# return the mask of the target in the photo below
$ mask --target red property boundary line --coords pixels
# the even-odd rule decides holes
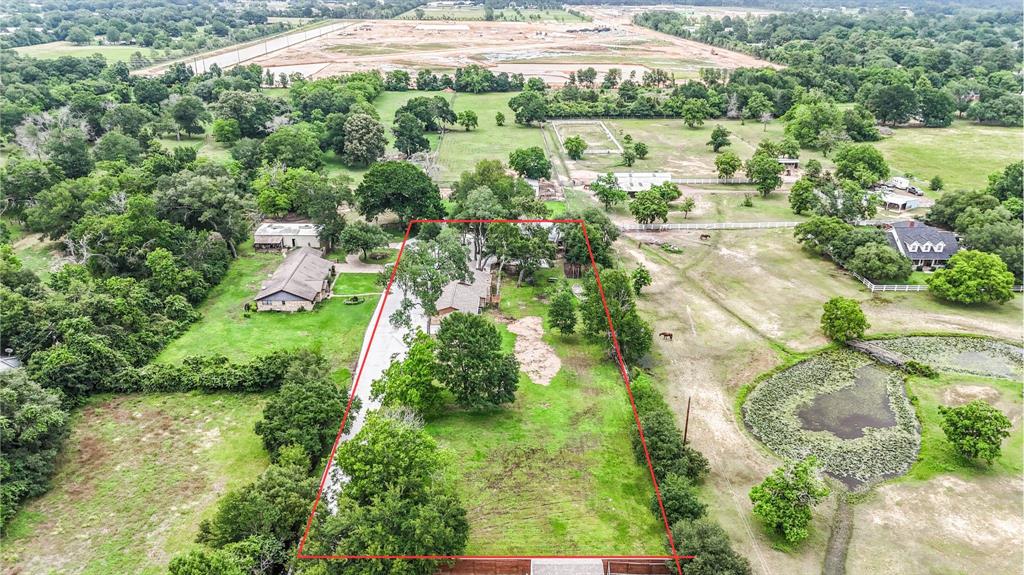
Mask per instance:
[[[316,496],[297,550],[297,559],[431,559],[435,560],[454,559],[550,559],[555,558],[578,559],[654,559],[673,560],[679,574],[683,573],[681,560],[694,559],[694,555],[679,555],[669,523],[631,388],[631,381],[623,359],[592,250],[585,222],[581,219],[415,219],[409,222],[395,261],[367,346],[365,355],[358,369],[340,426],[332,448],[330,458],[322,476]],[[413,225],[422,223],[452,224],[475,223],[548,223],[552,224],[573,223],[580,225],[607,320],[619,368],[629,399],[669,544],[672,554],[668,555],[308,555],[303,552],[330,470],[333,464],[357,389],[396,274],[398,265],[408,241]]]

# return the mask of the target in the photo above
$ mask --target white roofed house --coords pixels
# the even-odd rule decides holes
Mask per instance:
[[[946,266],[947,261],[960,249],[955,233],[939,229],[914,220],[887,223],[884,227],[890,245],[900,253],[910,259],[915,269],[920,270],[928,270]]]
[[[257,251],[284,250],[302,247],[322,248],[318,234],[318,225],[308,222],[265,222],[260,224],[254,235],[254,246]]]
[[[621,172],[613,174],[616,180],[617,185],[631,197],[635,196],[638,192],[647,190],[654,186],[663,184],[672,180],[671,173],[667,172]]]
[[[309,247],[301,247],[289,253],[282,264],[277,268],[268,281],[263,284],[255,300],[258,311],[279,311],[292,312],[302,310],[312,310],[316,304],[329,296],[335,273],[334,263],[322,257],[320,251]]]

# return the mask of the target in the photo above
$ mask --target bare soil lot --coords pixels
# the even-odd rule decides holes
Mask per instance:
[[[746,55],[658,33],[628,24],[596,21],[590,24],[572,24],[549,22],[491,22],[465,21],[454,24],[409,20],[379,20],[357,22],[322,36],[247,61],[280,71],[295,67],[295,71],[310,70],[313,64],[324,65],[312,74],[315,78],[362,70],[383,69],[429,69],[444,71],[472,64],[480,64],[500,71],[517,72],[541,77],[553,84],[563,84],[569,72],[590,65],[603,70],[612,67],[642,72],[645,67],[668,67],[683,76],[695,75],[701,67],[734,68],[745,66],[767,66],[771,64]],[[602,26],[611,29],[603,32],[594,31]]]

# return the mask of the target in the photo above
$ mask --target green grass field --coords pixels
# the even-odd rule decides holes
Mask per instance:
[[[44,279],[50,275],[55,259],[59,257],[60,242],[52,242],[38,235],[28,232],[21,223],[10,217],[5,217],[2,221],[8,228],[10,232],[12,245],[15,253],[20,260],[24,268],[36,273],[40,278]]]
[[[921,447],[918,460],[904,478],[911,480],[926,480],[941,474],[952,473],[966,478],[978,476],[1000,475],[1019,476],[1024,470],[1022,459],[1024,452],[1024,433],[1019,423],[1002,445],[1002,455],[989,466],[983,462],[966,460],[956,452],[941,428],[942,418],[938,412],[939,405],[949,405],[945,395],[958,386],[966,385],[990,388],[999,399],[991,402],[1013,420],[1019,421],[1024,387],[1020,381],[1014,381],[956,374],[944,374],[936,379],[913,377],[908,384],[908,391],[918,398],[917,413],[922,425]]]
[[[211,516],[216,502],[226,491],[253,481],[269,463],[260,439],[253,431],[254,423],[261,418],[264,396],[249,394],[193,394],[95,395],[73,415],[71,432],[48,494],[29,502],[14,518],[5,537],[2,563],[7,573],[77,573],[83,575],[103,575],[111,573],[163,574],[171,557],[194,546],[200,520]]]
[[[63,56],[84,57],[99,53],[105,57],[108,62],[129,61],[132,54],[139,52],[144,56],[152,59],[155,52],[148,48],[136,45],[77,45],[64,41],[58,41],[47,43],[15,48],[18,55],[42,59],[55,59]]]
[[[520,126],[513,123],[514,114],[506,104],[516,93],[491,93],[487,94],[456,94],[453,103],[453,111],[473,110],[478,116],[479,127],[467,132],[457,125],[445,135],[438,154],[439,172],[436,179],[443,182],[455,181],[463,171],[472,170],[481,159],[500,159],[507,164],[509,155],[515,149],[534,146],[543,146],[543,135],[540,129]],[[500,111],[506,116],[505,126],[496,126],[495,115]]]
[[[562,337],[545,330],[544,340],[554,348],[563,366],[549,386],[536,385],[522,373],[514,405],[483,413],[455,412],[428,422],[427,430],[445,447],[454,452],[456,482],[469,514],[470,536],[467,554],[660,554],[664,552],[664,528],[648,506],[653,493],[647,469],[634,462],[628,431],[634,423],[624,385],[615,365],[605,360],[598,346],[585,343],[579,336]],[[546,316],[547,304],[540,298],[548,285],[542,276],[539,286],[516,288],[513,279],[503,282],[500,311],[508,317]],[[506,348],[512,350],[515,337],[502,326]]]
[[[304,347],[319,348],[337,369],[347,369],[355,362],[365,331],[376,305],[377,296],[370,296],[360,305],[346,305],[338,298],[320,303],[314,311],[293,313],[251,312],[247,318],[243,306],[254,299],[261,285],[283,260],[279,254],[253,253],[251,246],[247,246],[239,259],[234,262],[224,280],[212,290],[206,301],[198,308],[203,317],[178,339],[170,343],[158,357],[157,362],[176,362],[189,355],[222,354],[233,360],[243,360],[276,350]],[[356,274],[359,280],[342,273],[339,280],[358,287],[362,291],[382,291],[368,288],[376,274]]]
[[[521,9],[517,11],[510,9],[495,9],[494,14],[494,21],[515,21],[526,22],[535,21],[571,23],[585,21],[580,17],[563,10],[555,9]],[[471,7],[432,7],[422,8],[422,16],[418,15],[415,9],[401,14],[398,19],[456,20],[477,20],[481,21],[485,19],[485,9],[479,5]]]
[[[896,129],[895,134],[874,144],[884,154],[894,173],[899,174],[909,173],[923,181],[918,185],[922,185],[936,175],[942,176],[947,190],[982,188],[986,185],[988,175],[1001,170],[1007,165],[1021,159],[1021,151],[1024,144],[1024,130],[1017,128],[981,126],[957,120],[950,128],[916,128]]]

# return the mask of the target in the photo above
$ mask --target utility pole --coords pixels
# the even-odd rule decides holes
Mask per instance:
[[[684,433],[683,442],[684,446],[687,442],[688,426],[689,417],[690,413],[690,407],[691,397],[688,397],[684,426]]]

